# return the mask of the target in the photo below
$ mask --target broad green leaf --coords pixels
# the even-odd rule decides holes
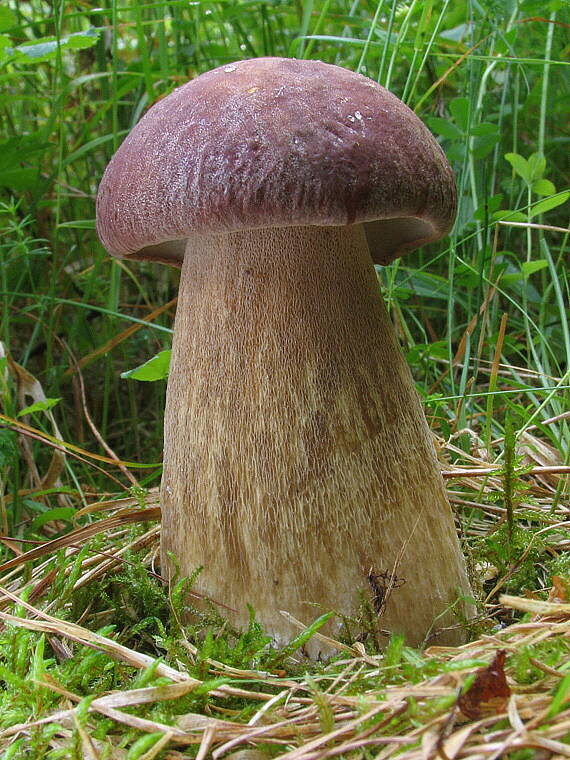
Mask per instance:
[[[162,380],[168,377],[170,361],[171,350],[166,350],[160,352],[143,364],[131,370],[122,373],[121,377],[125,379],[131,379],[150,382]]]
[[[25,415],[41,411],[46,411],[52,408],[58,404],[61,400],[61,398],[46,398],[46,401],[39,401],[34,403],[18,412],[17,417],[21,417]]]
[[[493,135],[499,137],[499,134],[497,125],[489,123],[482,123],[475,126],[471,129],[471,135],[476,136],[484,136]]]
[[[436,117],[430,117],[427,121],[430,128],[433,132],[446,138],[453,140],[463,140],[463,134],[454,123],[445,119]]]
[[[84,32],[74,33],[64,37],[61,37],[59,41],[54,37],[46,38],[39,41],[29,43],[25,43],[15,48],[14,52],[20,60],[27,60],[30,62],[39,62],[44,61],[55,56],[58,46],[62,49],[71,49],[75,50],[89,48],[93,46],[98,42],[99,34],[95,29],[90,29]]]
[[[531,181],[534,182],[542,178],[546,167],[546,160],[541,153],[536,152],[529,156],[528,163],[531,175]]]
[[[463,40],[468,34],[470,30],[469,24],[464,23],[453,28],[440,32],[439,36],[445,39],[451,40],[455,42],[459,42]]]
[[[76,510],[72,507],[59,507],[44,512],[37,516],[32,522],[32,530],[38,531],[46,523],[60,520],[68,522],[73,519]]]
[[[507,153],[504,158],[509,162],[516,172],[527,184],[531,184],[531,169],[526,159],[518,153]]]
[[[554,195],[556,192],[556,186],[549,180],[544,178],[538,180],[533,183],[532,187],[532,191],[539,195]]]
[[[488,155],[500,139],[500,135],[496,134],[488,134],[475,138],[472,151],[475,158],[480,159]]]
[[[516,40],[517,32],[517,28],[513,28],[506,32],[501,32],[501,36],[495,40],[495,53],[502,56],[509,55],[514,55],[513,47]]]
[[[478,271],[474,271],[472,267],[469,267],[459,263],[456,267],[455,278],[461,284],[462,288],[472,289],[473,288],[477,288],[480,281],[480,274]]]
[[[523,262],[521,267],[523,274],[525,278],[536,272],[548,267],[548,261],[544,259],[539,259],[539,260]]]
[[[467,131],[469,120],[469,111],[470,107],[468,98],[461,97],[451,100],[449,106],[450,110],[457,124],[463,132]]]
[[[499,193],[486,199],[486,203],[479,206],[473,215],[476,220],[483,221],[485,217],[485,204],[486,206],[487,215],[490,215],[499,210],[503,198],[503,194]]]
[[[540,201],[532,206],[529,212],[529,216],[532,217],[542,214],[565,203],[570,197],[570,191],[565,191]]]
[[[433,357],[440,359],[447,359],[449,355],[449,347],[446,340],[439,340],[434,343],[418,343],[407,352],[406,358],[414,365],[421,360]]]
[[[35,168],[22,168],[20,169],[12,169],[0,171],[0,187],[5,187],[19,191],[24,191],[33,188],[37,181],[39,171]]]
[[[0,7],[0,32],[4,32],[5,30],[9,29],[17,24],[17,20],[15,14],[7,7],[4,5]]]
[[[394,287],[391,291],[395,299],[399,302],[406,301],[410,299],[414,294],[413,289],[404,287]]]
[[[448,158],[450,162],[454,163],[462,163],[464,160],[466,152],[466,146],[464,142],[455,142],[450,145],[446,152]]]
[[[508,210],[502,210],[492,214],[492,221],[504,221],[523,222],[527,222],[527,216],[521,212]]]
[[[447,341],[442,340],[434,342],[429,345],[429,355],[435,357],[443,359],[447,359],[449,354],[449,347]]]

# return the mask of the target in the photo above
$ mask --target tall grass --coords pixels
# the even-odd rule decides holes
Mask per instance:
[[[561,0],[330,0],[134,1],[90,3],[9,0],[0,10],[0,344],[0,533],[24,540],[43,540],[69,531],[80,506],[85,508],[80,524],[93,519],[89,508],[111,495],[131,493],[144,503],[144,490],[159,483],[165,382],[141,383],[120,376],[170,346],[178,274],[167,267],[110,260],[94,232],[94,199],[106,162],[152,102],[201,72],[235,59],[271,55],[316,58],[358,71],[383,83],[413,108],[439,138],[456,172],[460,203],[457,222],[450,238],[380,270],[379,278],[434,432],[445,442],[449,464],[474,462],[504,467],[491,489],[485,479],[451,490],[467,529],[483,536],[478,502],[509,511],[510,542],[531,549],[512,528],[563,522],[570,502],[568,476],[540,484],[531,499],[518,475],[529,465],[570,466],[570,372],[568,194],[568,6]],[[538,551],[533,572],[520,575],[519,589],[538,582],[544,557]],[[0,546],[4,561],[28,546],[4,541]],[[502,568],[500,540],[486,546]],[[534,502],[540,504],[540,517],[525,510]]]

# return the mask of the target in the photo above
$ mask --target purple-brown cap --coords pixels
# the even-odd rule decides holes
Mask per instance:
[[[453,173],[435,138],[410,109],[378,83],[348,70],[322,62],[279,58],[261,58],[235,62],[202,74],[155,104],[129,134],[109,164],[100,185],[97,200],[97,230],[102,243],[112,255],[181,264],[187,239],[196,234],[216,234],[254,228],[365,223],[374,262],[385,264],[404,253],[444,236],[452,226],[457,205]]]

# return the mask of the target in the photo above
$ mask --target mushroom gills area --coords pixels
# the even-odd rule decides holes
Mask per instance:
[[[278,612],[284,609],[305,623],[331,608],[345,615],[356,615],[364,598],[375,611],[379,630],[403,632],[411,644],[419,644],[430,630],[458,622],[448,608],[469,587],[449,505],[420,403],[384,305],[362,225],[347,227],[298,227],[256,230],[194,239],[187,249],[182,271],[166,409],[161,540],[163,567],[169,567],[168,552],[176,554],[184,576],[203,566],[194,589],[237,611],[220,610],[236,625],[247,624],[249,602],[268,632],[281,644],[298,632]],[[437,641],[456,644],[464,635],[458,630],[443,632]]]

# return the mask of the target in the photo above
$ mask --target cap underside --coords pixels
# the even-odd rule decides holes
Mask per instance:
[[[439,237],[431,224],[423,220],[410,217],[401,217],[364,223],[366,237],[372,258],[375,264],[385,265],[402,255],[432,241]],[[171,240],[145,247],[136,252],[120,257],[137,260],[164,263],[181,268],[188,243],[188,239]],[[232,234],[230,233],[210,233],[214,234]]]

